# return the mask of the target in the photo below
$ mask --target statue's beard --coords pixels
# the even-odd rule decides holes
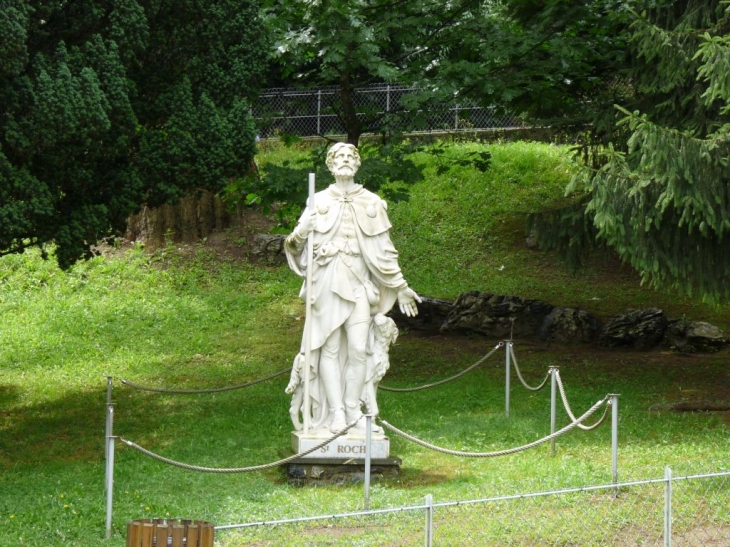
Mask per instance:
[[[337,167],[333,170],[333,175],[336,177],[350,177],[354,176],[356,172],[356,168],[350,166],[345,165]]]

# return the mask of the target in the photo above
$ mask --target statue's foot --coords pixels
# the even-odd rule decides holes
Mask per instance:
[[[329,426],[329,430],[333,433],[337,433],[346,427],[347,423],[345,417],[345,413],[343,409],[337,409],[333,411],[333,416]]]
[[[359,406],[353,407],[348,405],[346,408],[346,419],[348,424],[355,422],[357,422],[355,428],[359,428],[361,420],[364,424],[364,418]]]

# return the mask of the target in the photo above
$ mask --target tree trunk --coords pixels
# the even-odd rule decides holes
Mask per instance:
[[[148,248],[157,248],[165,245],[168,240],[178,242],[193,243],[208,236],[213,231],[229,227],[231,219],[225,205],[218,196],[209,191],[200,191],[197,195],[181,198],[177,203],[170,205],[166,204],[156,208],[150,208],[145,205],[139,213],[130,216],[127,223],[126,239],[132,241],[143,241]]]
[[[347,133],[347,142],[357,147],[359,142],[359,138],[362,132],[362,126],[357,114],[356,108],[354,102],[354,97],[355,91],[351,84],[348,72],[340,76],[340,87],[344,125]]]

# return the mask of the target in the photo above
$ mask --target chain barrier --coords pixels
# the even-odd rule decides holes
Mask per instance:
[[[225,474],[242,473],[260,471],[280,466],[301,457],[305,456],[322,448],[339,437],[346,433],[358,423],[354,421],[328,439],[313,447],[305,451],[271,463],[255,466],[239,468],[213,468],[191,465],[176,461],[162,456],[148,450],[122,437],[118,437],[121,441],[131,448],[158,461],[180,468],[192,471]]]
[[[494,354],[494,353],[505,344],[503,342],[499,342],[494,349],[464,370],[449,378],[421,386],[412,388],[394,388],[380,385],[377,389],[392,392],[414,392],[423,390],[445,384],[462,376],[473,370]]]
[[[544,388],[547,382],[550,377],[550,373],[549,371],[544,379],[540,385],[536,387],[532,387],[527,384],[523,378],[521,374],[513,347],[513,344],[509,344],[509,349],[514,365],[518,378],[525,388],[531,391],[535,392],[539,391]],[[575,420],[575,418],[572,419]]]
[[[266,377],[242,384],[218,388],[198,389],[181,389],[171,388],[173,389],[159,388],[139,385],[125,379],[120,379],[121,383],[131,388],[139,390],[159,393],[176,394],[203,394],[216,393],[246,388],[291,372],[289,368],[284,370],[274,373]]]
[[[565,410],[571,420],[576,421],[576,419],[569,405],[560,374],[558,369],[556,371],[556,379],[558,387]],[[580,424],[577,425],[581,430],[590,431],[600,426],[606,418],[608,409],[611,403],[609,401],[600,419],[595,423],[589,426],[587,426]]]
[[[458,451],[442,448],[412,436],[402,431],[381,419],[379,421],[384,427],[396,434],[414,443],[437,452],[460,457],[485,458],[498,457],[512,454],[527,450],[558,437],[578,426],[589,417],[602,405],[607,403],[610,396],[607,396],[598,402],[579,418],[558,431],[541,439],[522,446],[500,451],[479,453]]]

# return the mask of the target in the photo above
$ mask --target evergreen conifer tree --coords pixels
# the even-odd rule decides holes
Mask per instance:
[[[122,229],[129,214],[145,202],[151,205],[172,201],[199,188],[220,190],[229,178],[247,172],[255,149],[255,132],[247,105],[256,93],[265,65],[267,47],[255,0],[82,0],[47,2],[36,0],[0,0],[0,255],[54,242],[57,261],[64,268],[91,254],[91,246],[114,230]]]
[[[598,236],[616,250],[621,257],[641,273],[644,281],[652,286],[670,288],[716,302],[728,301],[730,297],[730,105],[730,4],[721,0],[646,1],[629,28],[629,46],[626,81],[631,91],[622,103],[616,106],[621,118],[613,131],[600,134],[608,145],[598,149],[573,183],[573,189],[585,192],[587,213],[597,230]]]

